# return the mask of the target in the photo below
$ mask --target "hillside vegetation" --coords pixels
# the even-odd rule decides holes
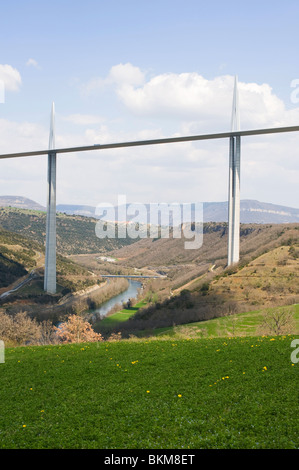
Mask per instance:
[[[100,239],[96,237],[95,228],[97,220],[89,217],[66,215],[61,213],[57,213],[57,249],[60,254],[65,255],[88,253],[108,252],[114,249],[137,241],[129,238],[123,239]],[[46,213],[42,211],[28,210],[9,207],[0,207],[0,225],[2,228],[15,233],[22,234],[42,245],[45,245],[46,227]]]
[[[139,241],[133,245],[124,247],[113,251],[111,255],[120,260],[120,264],[130,265],[139,268],[150,265],[164,267],[175,277],[179,277],[174,268],[179,268],[181,277],[185,267],[189,272],[191,263],[198,269],[202,264],[221,266],[226,266],[227,260],[228,226],[226,223],[205,223],[203,226],[203,245],[198,249],[185,249],[186,238],[164,238],[152,239],[146,238]],[[240,224],[240,254],[241,260],[251,258],[282,244],[291,244],[298,241],[299,233],[299,224],[262,225],[256,224]]]
[[[4,292],[7,287],[12,287],[32,271],[34,271],[36,280],[42,279],[43,275],[44,255],[44,246],[22,235],[5,230],[0,227],[0,293]],[[95,280],[90,272],[85,268],[58,254],[57,259],[57,277],[59,289],[65,293],[95,284]],[[40,289],[37,285],[32,291],[32,296],[42,293],[42,286]],[[17,299],[17,293],[13,296]]]
[[[279,329],[280,334],[299,334],[299,303],[291,306],[262,308],[262,309],[236,314],[225,315],[209,320],[182,324],[164,328],[157,328],[151,331],[151,335],[161,338],[175,339],[186,339],[215,338],[220,337],[224,338],[241,337],[249,337],[265,335],[275,335]],[[137,333],[138,337],[148,336],[149,331],[144,330]]]
[[[1,292],[1,288],[8,286],[20,278],[26,275],[31,270],[37,266],[38,259],[42,256],[44,248],[34,241],[26,238],[22,235],[4,230],[0,227],[0,294]]]
[[[119,325],[118,329],[124,334],[128,334],[142,330],[148,330],[182,324],[207,320],[227,315],[248,312],[254,310],[299,303],[299,248],[298,239],[288,237],[286,241],[282,234],[274,243],[287,243],[289,244],[276,247],[259,256],[248,261],[243,260],[240,264],[230,268],[206,272],[198,277],[177,289],[170,290],[170,296],[166,288],[162,289],[164,281],[160,281],[160,291],[154,301],[145,308],[139,309],[137,313],[126,322]]]
[[[143,239],[132,245],[113,251],[111,255],[118,259],[118,265],[135,267],[141,269],[145,267],[153,267],[157,270],[166,273],[172,288],[178,288],[209,271],[220,272],[227,266],[227,224],[206,223],[203,227],[203,245],[198,249],[192,249],[186,250],[184,246],[186,239]],[[281,246],[297,246],[299,242],[299,224],[263,225],[240,225],[240,262],[237,266],[244,265],[262,254]]]
[[[299,251],[298,224],[264,225],[241,225],[240,263],[232,268],[226,268],[227,246],[227,224],[204,223],[203,246],[195,250],[185,250],[185,239],[162,238],[135,240],[133,245],[129,240],[98,240],[94,232],[96,220],[78,216],[67,216],[62,214],[57,217],[58,247],[58,294],[50,303],[57,302],[63,295],[98,284],[102,273],[121,274],[131,274],[136,272],[166,274],[166,279],[145,281],[146,291],[152,298],[147,307],[141,308],[120,326],[122,333],[127,336],[132,332],[206,320],[226,315],[251,311],[257,309],[293,304],[298,302]],[[1,288],[10,286],[13,282],[34,269],[41,281],[45,242],[35,241],[44,239],[45,214],[41,212],[8,208],[1,208],[0,213],[0,222],[6,224],[13,232],[1,229],[0,238]],[[12,295],[10,301],[15,303],[12,313],[22,304],[22,310],[28,306],[34,297],[40,302],[50,301],[44,294],[41,282]],[[109,251],[115,262],[101,261],[97,255],[99,247],[94,244],[95,239],[104,251],[113,248],[118,243],[126,243],[121,248]],[[72,259],[61,256],[65,252],[72,253]]]

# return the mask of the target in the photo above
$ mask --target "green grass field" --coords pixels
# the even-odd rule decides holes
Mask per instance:
[[[134,306],[129,308],[125,308],[111,315],[105,317],[101,320],[100,325],[101,328],[104,327],[112,328],[118,325],[118,324],[128,320],[131,317],[141,308],[146,306],[147,305],[146,301],[142,300],[134,305]]]
[[[144,330],[133,332],[137,337],[152,336],[167,338],[208,338],[238,336],[256,336],[261,335],[261,326],[264,312],[262,309],[253,311],[226,316],[200,322],[191,323],[169,327],[157,328],[150,331]],[[115,329],[120,325],[131,317],[141,308],[147,305],[146,301],[141,301],[133,307],[129,309],[124,309],[102,319],[98,330],[103,332]],[[268,308],[267,311],[274,311],[284,309],[293,311],[293,326],[290,331],[294,334],[299,334],[299,304],[283,307],[276,307]]]
[[[152,331],[151,334],[162,337],[162,336],[166,336],[170,338],[178,338],[182,337],[199,338],[205,337],[206,338],[237,336],[257,336],[261,334],[261,326],[264,312],[262,309],[253,311],[226,316],[220,317],[205,321],[179,325],[172,327],[158,328]],[[283,307],[276,307],[268,308],[267,311],[274,311],[283,309],[293,311],[293,328],[290,328],[294,334],[299,334],[299,304]],[[140,336],[141,336],[145,333],[141,331]]]
[[[5,363],[0,364],[0,395],[1,401],[0,424],[0,448],[85,449],[89,448],[108,449],[162,449],[267,448],[294,449],[299,447],[298,398],[298,385],[299,363],[291,363],[291,342],[295,336],[165,340],[143,340],[66,345],[7,348],[5,352]]]

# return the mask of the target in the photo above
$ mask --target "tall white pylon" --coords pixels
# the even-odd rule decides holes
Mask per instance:
[[[239,262],[240,232],[240,151],[241,147],[240,136],[235,136],[230,137],[229,162],[229,176],[228,217],[229,221],[228,226],[228,266]],[[238,80],[236,75],[234,85],[233,104],[231,124],[231,131],[239,131],[240,129],[239,107],[238,88]]]
[[[46,246],[45,263],[44,286],[44,290],[49,293],[54,294],[56,293],[56,153],[50,151],[55,149],[55,110],[54,103],[52,103],[50,127],[48,163],[48,175],[47,198],[47,210],[46,233]]]

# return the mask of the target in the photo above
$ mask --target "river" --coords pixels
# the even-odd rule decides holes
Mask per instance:
[[[128,289],[112,298],[105,302],[99,307],[90,312],[94,315],[103,317],[117,304],[122,304],[130,299],[134,299],[138,295],[138,291],[143,284],[139,281],[128,279],[129,285]]]

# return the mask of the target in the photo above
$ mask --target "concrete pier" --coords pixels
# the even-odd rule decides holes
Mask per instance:
[[[229,159],[229,183],[228,206],[228,266],[233,264],[239,262],[240,232],[240,165],[241,143],[240,135],[230,136]],[[232,118],[231,126],[233,131],[239,131],[240,129],[239,109],[238,96],[238,87],[237,76],[235,79]]]
[[[49,144],[48,164],[47,207],[46,236],[45,272],[44,277],[44,289],[47,293],[56,294],[56,153],[50,151],[55,148],[55,115],[54,102],[52,105],[51,118]]]

